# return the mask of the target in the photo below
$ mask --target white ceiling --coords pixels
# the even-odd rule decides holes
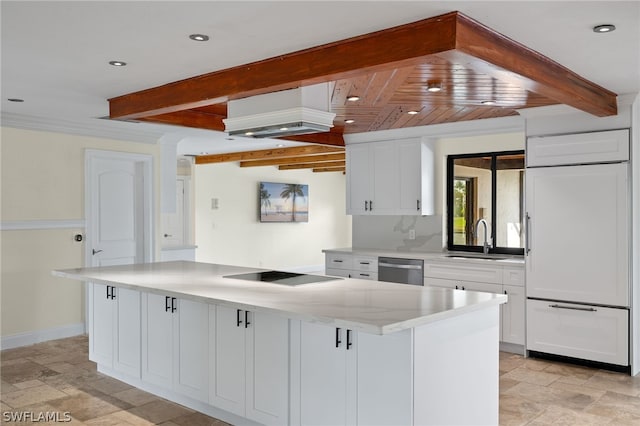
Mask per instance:
[[[466,1],[372,1],[225,1],[103,1],[1,1],[2,71],[2,118],[5,125],[58,129],[65,126],[83,131],[150,142],[167,133],[188,138],[181,145],[181,153],[224,152],[272,147],[276,141],[239,138],[229,142],[222,133],[157,125],[115,122],[97,119],[108,115],[108,98],[194,76],[457,10],[551,58],[588,79],[619,94],[640,93],[640,2],[636,1]],[[617,31],[607,34],[595,34],[591,27],[604,23],[616,24]],[[194,33],[208,34],[211,38],[209,42],[193,42],[187,36]],[[108,65],[109,60],[123,60],[129,65],[119,68]],[[24,103],[8,102],[7,98],[22,98]]]

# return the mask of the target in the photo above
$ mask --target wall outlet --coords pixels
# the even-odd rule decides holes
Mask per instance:
[[[409,232],[409,239],[411,240],[415,240],[416,236],[416,234],[415,229],[410,229]]]

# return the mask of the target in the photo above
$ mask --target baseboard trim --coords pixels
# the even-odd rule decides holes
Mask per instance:
[[[9,349],[26,346],[47,341],[70,337],[80,335],[85,333],[85,327],[84,323],[79,323],[48,329],[16,334],[7,336],[2,336],[0,339],[0,349],[4,350]]]

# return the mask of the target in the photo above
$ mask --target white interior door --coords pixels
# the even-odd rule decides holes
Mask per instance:
[[[86,179],[85,186],[87,229],[86,262],[87,266],[102,266],[145,262],[151,260],[152,235],[151,231],[151,157],[146,155],[88,150],[86,156]]]

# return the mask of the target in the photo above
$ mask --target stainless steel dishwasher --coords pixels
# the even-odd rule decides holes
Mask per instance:
[[[423,274],[424,264],[424,260],[386,257],[378,257],[378,280],[382,281],[423,286],[424,284],[424,278]]]

